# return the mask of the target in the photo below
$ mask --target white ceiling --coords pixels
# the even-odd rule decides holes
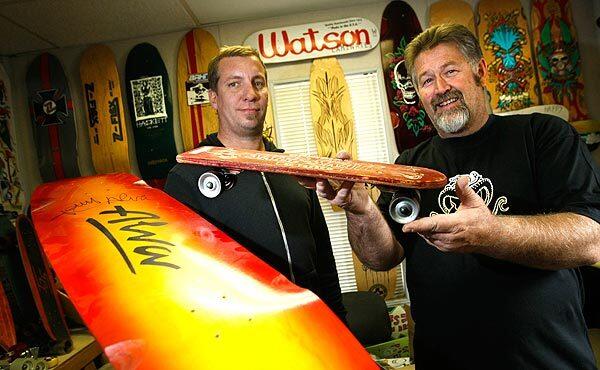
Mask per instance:
[[[195,27],[252,19],[257,19],[311,11],[315,11],[375,2],[380,0],[0,0],[0,56],[9,56],[39,50],[121,40],[185,30]]]

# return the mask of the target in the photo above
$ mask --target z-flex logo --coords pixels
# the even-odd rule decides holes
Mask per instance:
[[[438,199],[438,205],[444,214],[448,214],[456,212],[461,203],[456,193],[456,184],[459,177],[465,175],[457,175],[449,179],[449,182],[439,194]],[[481,197],[488,208],[494,197],[494,188],[490,179],[484,177],[475,171],[471,171],[468,175],[469,179],[468,186],[474,190],[477,195]],[[492,212],[495,215],[505,213],[509,210],[507,196],[502,196],[497,198],[493,205]],[[432,216],[438,214],[437,212],[433,211],[429,215]]]

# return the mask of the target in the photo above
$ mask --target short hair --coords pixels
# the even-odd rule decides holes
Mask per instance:
[[[233,46],[225,46],[221,47],[218,54],[209,62],[208,71],[208,77],[209,89],[216,91],[218,82],[220,77],[218,67],[221,60],[228,57],[255,57],[261,64],[265,72],[265,79],[267,73],[265,64],[263,63],[257,50],[249,46],[241,45],[237,45]]]
[[[428,28],[417,36],[409,43],[405,49],[405,65],[408,75],[413,79],[413,83],[417,84],[414,72],[414,63],[419,54],[423,52],[431,49],[443,43],[451,43],[455,45],[466,59],[473,69],[477,68],[478,63],[483,57],[482,51],[479,45],[477,38],[465,26],[457,24],[440,24]]]

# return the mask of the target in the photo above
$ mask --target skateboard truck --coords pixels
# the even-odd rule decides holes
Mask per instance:
[[[412,190],[402,189],[394,192],[389,208],[389,215],[396,223],[405,224],[414,221],[418,216],[420,209],[420,193],[416,190]]]
[[[204,173],[199,177],[198,182],[198,187],[202,195],[208,198],[214,198],[218,196],[224,189],[227,190],[231,189],[234,185],[236,181],[235,175],[230,173],[223,169],[217,169],[213,170],[210,170]]]

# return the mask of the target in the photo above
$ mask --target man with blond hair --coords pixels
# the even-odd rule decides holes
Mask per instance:
[[[295,178],[287,175],[245,171],[238,173],[234,187],[210,198],[201,194],[198,183],[199,177],[212,168],[179,163],[169,173],[165,187],[165,191],[206,218],[253,253],[276,269],[297,285],[312,290],[345,322],[345,315],[338,278],[327,226],[316,193],[299,185]],[[261,136],[268,102],[267,71],[256,50],[246,46],[221,47],[220,53],[210,62],[208,71],[210,104],[218,111],[219,131],[206,137],[199,146],[223,146],[232,148],[268,151],[283,151]]]
[[[487,114],[484,84],[488,69],[476,38],[464,26],[441,25],[426,29],[406,47],[405,63],[423,105],[439,134],[400,155],[396,163],[429,167],[447,174],[450,183],[442,189],[421,191],[420,218],[403,226],[396,223],[387,215],[391,197],[382,194],[377,205],[370,200],[362,187],[347,183],[335,191],[327,181],[316,181],[317,194],[346,209],[350,242],[360,259],[372,269],[387,270],[406,258],[407,280],[415,326],[415,361],[418,369],[596,369],[582,313],[583,291],[578,267],[600,261],[600,171],[574,129],[559,118],[542,114],[501,116]]]

